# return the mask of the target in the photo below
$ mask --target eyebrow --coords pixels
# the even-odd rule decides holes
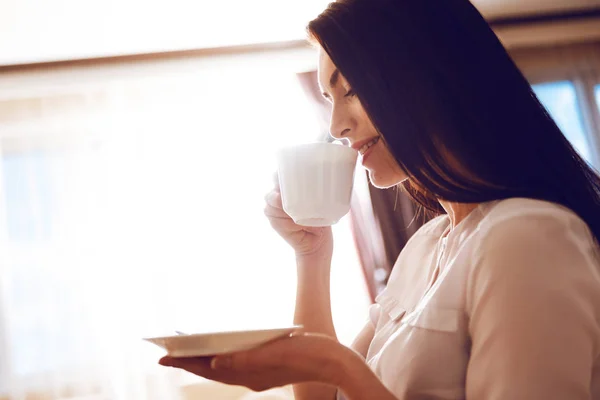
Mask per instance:
[[[340,73],[340,71],[336,68],[332,74],[331,75],[329,82],[330,87],[335,87],[339,79]]]

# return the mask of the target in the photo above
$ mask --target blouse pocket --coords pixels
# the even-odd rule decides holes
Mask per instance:
[[[418,304],[415,308],[408,305],[394,297],[389,295],[384,291],[377,299],[381,312],[386,313],[389,318],[387,324],[396,325],[405,325],[434,331],[451,332],[455,332],[459,329],[462,316],[462,310],[458,308],[441,307],[434,303]]]
[[[461,316],[461,311],[458,309],[452,309],[435,307],[429,305],[405,315],[400,322],[407,325],[434,331],[451,332],[456,332],[459,328]]]
[[[384,292],[384,294],[380,295],[377,300],[380,305],[382,311],[388,315],[391,322],[397,322],[401,320],[406,314],[407,308],[400,303],[396,298],[390,296],[386,296]]]

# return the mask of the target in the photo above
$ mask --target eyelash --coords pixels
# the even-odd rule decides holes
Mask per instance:
[[[345,98],[347,98],[356,96],[356,92],[352,89],[349,89],[344,95]],[[323,96],[325,100],[331,102],[333,101],[330,96],[324,93],[323,92]]]

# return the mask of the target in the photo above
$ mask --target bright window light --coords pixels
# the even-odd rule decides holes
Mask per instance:
[[[191,332],[285,326],[292,324],[296,278],[294,255],[286,243],[273,231],[263,213],[265,193],[272,188],[276,149],[284,145],[314,141],[320,133],[318,120],[295,75],[317,56],[311,51],[292,58],[278,53],[201,63],[183,61],[145,69],[124,66],[89,77],[70,71],[70,86],[56,78],[61,91],[48,90],[36,98],[34,90],[24,88],[23,96],[1,101],[2,109],[13,111],[0,115],[1,182],[3,195],[0,219],[3,275],[2,299],[5,308],[0,323],[10,349],[9,365],[14,376],[90,368],[117,379],[134,360],[144,368],[156,365],[157,353],[140,338],[179,330]],[[366,319],[369,300],[347,218],[335,226],[336,248],[334,256],[332,299],[336,326],[341,340],[348,345]],[[87,78],[94,86],[82,83]]]
[[[582,123],[580,111],[578,106],[575,88],[572,82],[568,81],[559,81],[533,85],[533,89],[540,100],[554,119],[564,134],[569,140],[584,159],[591,163],[592,161],[592,151]]]
[[[55,0],[50,2],[42,0],[10,0],[3,3],[0,14],[0,64],[9,64],[67,59],[204,48],[305,39],[305,25],[323,10],[330,1],[320,0],[283,1],[275,0],[259,0],[255,1],[239,0],[218,1],[162,0],[115,0],[97,1]]]

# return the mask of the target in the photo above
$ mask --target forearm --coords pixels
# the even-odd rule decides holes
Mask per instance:
[[[332,317],[330,295],[330,277],[331,255],[314,254],[309,256],[297,257],[298,279],[294,323],[304,325],[304,331],[324,334],[336,338]],[[337,389],[333,386],[317,383],[294,384],[294,399],[299,400],[335,400]]]
[[[296,302],[294,321],[295,324],[300,324],[304,326],[304,331],[325,334],[331,337],[336,338],[331,309],[330,288],[330,279],[331,255],[313,254],[313,255],[297,257],[297,268],[298,272]]]

